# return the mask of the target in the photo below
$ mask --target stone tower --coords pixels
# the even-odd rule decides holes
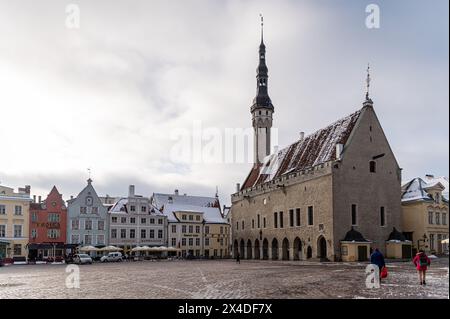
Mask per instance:
[[[266,49],[263,40],[263,19],[261,16],[261,42],[259,48],[259,64],[257,68],[257,91],[251,107],[252,123],[254,130],[254,164],[262,163],[264,158],[271,153],[271,138],[272,116],[275,111],[268,93],[268,69],[266,65],[266,58],[265,60]]]

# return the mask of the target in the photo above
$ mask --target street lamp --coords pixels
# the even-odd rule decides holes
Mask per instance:
[[[425,246],[425,242],[427,241],[427,237],[425,233],[424,232],[423,238],[419,239],[418,238],[417,245],[417,249],[420,250],[420,242],[423,242]],[[426,246],[425,247],[426,249]]]

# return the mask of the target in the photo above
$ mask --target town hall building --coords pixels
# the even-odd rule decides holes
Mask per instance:
[[[259,48],[259,65],[257,69],[257,94],[250,109],[254,131],[254,163],[247,177],[232,196],[231,218],[233,242],[233,255],[249,259],[274,259],[297,260],[313,259],[330,260],[367,260],[372,248],[378,248],[389,257],[409,257],[412,245],[401,235],[401,171],[375,112],[374,104],[370,97],[368,88],[361,108],[327,126],[299,139],[285,148],[270,154],[271,147],[270,134],[275,109],[268,93],[268,69],[266,63],[266,49],[262,36]],[[369,89],[369,72],[367,84]]]

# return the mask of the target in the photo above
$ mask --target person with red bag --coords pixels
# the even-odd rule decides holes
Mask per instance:
[[[431,260],[428,257],[423,250],[419,250],[419,251],[416,255],[413,260],[414,265],[415,265],[418,272],[419,276],[420,285],[426,285],[426,281],[425,280],[427,268],[431,264]]]
[[[374,251],[370,257],[370,261],[372,265],[373,264],[377,265],[379,269],[380,279],[382,278],[386,278],[387,276],[387,269],[385,263],[384,257],[382,253],[380,252],[378,248],[375,248]]]

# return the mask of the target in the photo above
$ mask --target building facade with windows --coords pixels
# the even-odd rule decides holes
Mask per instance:
[[[218,197],[208,197],[180,195],[176,189],[175,194],[168,194],[154,193],[152,197],[152,203],[162,211],[167,218],[168,226],[168,246],[174,247],[180,249],[180,256],[185,257],[189,255],[197,257],[214,258],[224,258],[229,257],[230,226],[226,219],[222,216]]]
[[[357,259],[366,260],[368,255],[366,240],[385,253],[388,239],[394,227],[401,230],[401,171],[375,112],[374,104],[367,93],[361,108],[325,127],[306,136],[301,131],[299,140],[284,148],[271,154],[270,133],[274,111],[274,107],[268,93],[268,72],[266,62],[266,47],[262,38],[259,50],[259,65],[257,69],[257,94],[250,109],[254,131],[254,164],[243,184],[238,186],[231,198],[232,204],[231,212],[234,256],[239,253],[241,258],[270,259],[286,259],[293,260],[315,258],[334,260],[342,260],[346,251],[341,248],[350,230],[357,231],[366,241],[362,242]]]
[[[103,204],[92,185],[92,181],[89,177],[87,181],[87,186],[82,190],[78,196],[67,201],[67,240],[70,245],[81,245],[83,246],[90,245],[98,247],[102,247],[108,244],[108,220],[107,209]]]
[[[423,178],[417,177],[404,184],[402,188],[402,208],[403,232],[406,238],[412,241],[414,251],[422,248],[425,252],[439,255],[448,252],[448,244],[441,244],[442,240],[449,238],[449,227],[448,220],[449,216],[448,193],[448,178],[444,177],[435,177],[431,175],[427,175]]]
[[[29,233],[28,256],[29,260],[45,260],[51,258],[63,257],[65,252],[67,217],[67,208],[62,196],[54,185],[53,187],[45,200],[41,202],[40,197],[37,203],[35,197],[30,205]]]
[[[151,203],[149,198],[135,194],[135,186],[130,184],[129,189],[128,197],[119,198],[108,212],[110,229],[109,230],[109,244],[123,248],[125,253],[129,253],[132,248],[138,246],[148,246],[150,247],[163,246],[167,244],[167,218],[155,207]]]
[[[18,192],[14,192],[13,188],[7,187],[0,185],[0,258],[18,261],[25,261],[28,254],[27,247],[29,239],[29,211],[32,200],[30,197],[30,186],[26,186],[23,188],[19,188]]]

